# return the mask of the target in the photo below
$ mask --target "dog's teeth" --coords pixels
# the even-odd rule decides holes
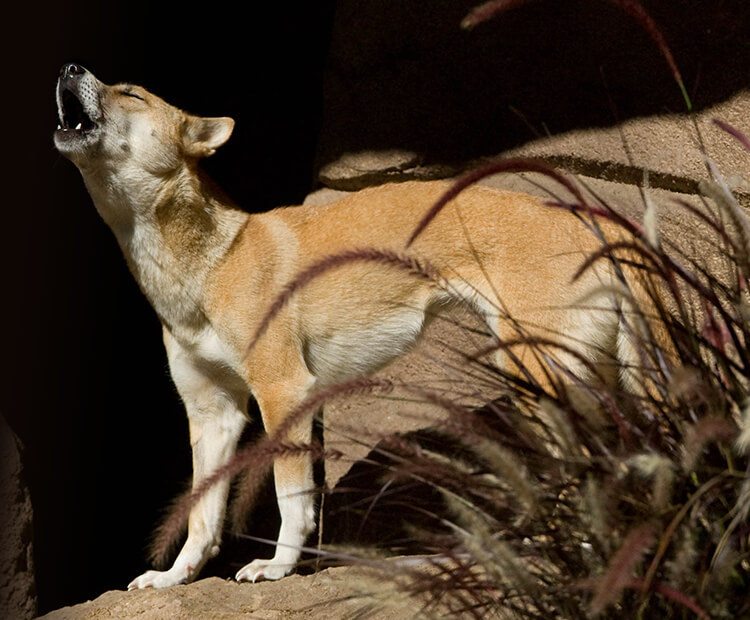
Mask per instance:
[[[75,128],[75,130],[81,130],[82,128],[82,124],[80,121]]]
[[[62,128],[60,124],[57,125],[57,130],[60,130]]]

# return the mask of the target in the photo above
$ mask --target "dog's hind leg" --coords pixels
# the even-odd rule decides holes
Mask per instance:
[[[246,421],[246,404],[250,393],[221,375],[220,369],[215,376],[206,368],[201,368],[165,330],[165,340],[172,376],[185,405],[188,416],[193,457],[193,489],[214,472],[228,462],[233,455]],[[222,478],[206,491],[191,510],[189,517],[187,539],[171,568],[166,571],[148,571],[131,582],[128,590],[150,587],[161,588],[191,581],[198,573],[206,561],[218,554],[230,482],[228,478]]]

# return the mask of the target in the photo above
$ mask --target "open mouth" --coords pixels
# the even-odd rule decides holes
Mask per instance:
[[[66,133],[70,132],[77,133],[86,133],[91,131],[98,126],[87,114],[82,103],[76,94],[69,89],[63,87],[60,93],[58,111],[59,124],[57,130]]]

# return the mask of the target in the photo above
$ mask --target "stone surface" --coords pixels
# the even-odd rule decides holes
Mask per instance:
[[[740,142],[714,123],[714,118],[726,123],[746,136],[750,136],[750,91],[742,91],[729,99],[696,114],[694,120],[685,115],[659,115],[630,120],[616,127],[592,130],[577,130],[530,142],[504,154],[508,156],[526,156],[545,159],[561,167],[586,176],[632,185],[641,185],[644,179],[644,171],[649,171],[649,186],[684,193],[697,193],[699,181],[707,177],[706,159],[710,160],[739,192],[748,193],[747,181],[750,177],[750,154]]]
[[[36,594],[33,563],[33,513],[29,491],[24,481],[20,450],[20,442],[5,421],[4,417],[0,414],[0,618],[8,620],[24,620],[36,616]]]
[[[367,611],[366,617],[375,620],[398,620],[418,617],[419,603],[400,596],[391,583],[373,578],[372,573],[356,567],[336,567],[308,576],[292,575],[278,582],[240,583],[214,578],[203,579],[191,584],[160,590],[149,589],[129,592],[111,590],[92,601],[54,611],[41,617],[44,620],[101,620],[110,618],[120,620],[242,620],[249,618],[268,620],[294,619],[317,620],[352,617]]]
[[[406,175],[411,176],[419,167],[421,158],[415,153],[408,151],[388,149],[390,150],[363,151],[352,153],[346,153],[336,160],[326,165],[320,170],[319,175],[322,183],[329,187],[350,191],[360,189],[367,186],[385,183],[392,179],[399,179]]]
[[[695,114],[694,120],[685,115],[658,115],[630,120],[616,127],[572,131],[531,141],[521,146],[497,154],[503,157],[528,157],[545,160],[554,166],[584,176],[630,185],[642,185],[646,171],[650,187],[682,193],[697,193],[699,181],[707,177],[706,160],[710,160],[727,179],[732,188],[744,196],[750,194],[750,155],[740,142],[714,123],[714,119],[721,120],[746,136],[750,136],[750,90],[740,92],[729,99]],[[345,165],[347,155],[328,165],[321,171],[320,180],[325,186],[337,189],[360,189],[370,184],[411,179],[426,179],[452,176],[478,164],[480,160],[452,166],[424,163],[403,170],[401,175],[393,173],[387,152],[380,159],[371,153],[368,160],[371,166],[359,174],[357,168]],[[385,166],[379,173],[374,169],[379,161]]]

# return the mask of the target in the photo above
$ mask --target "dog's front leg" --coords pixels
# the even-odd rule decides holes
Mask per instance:
[[[234,390],[218,380],[219,374],[213,376],[193,362],[190,356],[165,330],[165,340],[172,376],[187,409],[193,457],[193,488],[213,472],[228,462],[233,455],[246,420],[245,408],[248,396],[234,385]],[[187,539],[171,568],[166,571],[148,571],[131,582],[128,589],[152,587],[161,588],[188,582],[194,579],[206,561],[218,553],[230,482],[223,478],[206,491],[190,512]]]
[[[312,458],[309,452],[305,452],[303,447],[302,452],[277,457],[273,464],[274,481],[281,521],[275,554],[270,560],[255,560],[243,567],[235,576],[238,581],[256,581],[260,579],[276,580],[282,578],[293,570],[301,554],[301,549],[307,537],[315,529],[314,488]],[[300,364],[294,371],[294,364],[292,359],[285,368],[286,376],[283,381],[267,385],[255,393],[267,432],[273,435],[288,415],[294,414],[295,409],[309,393],[314,380]],[[295,421],[284,437],[284,441],[299,446],[308,445],[311,439],[313,415],[310,411]]]

